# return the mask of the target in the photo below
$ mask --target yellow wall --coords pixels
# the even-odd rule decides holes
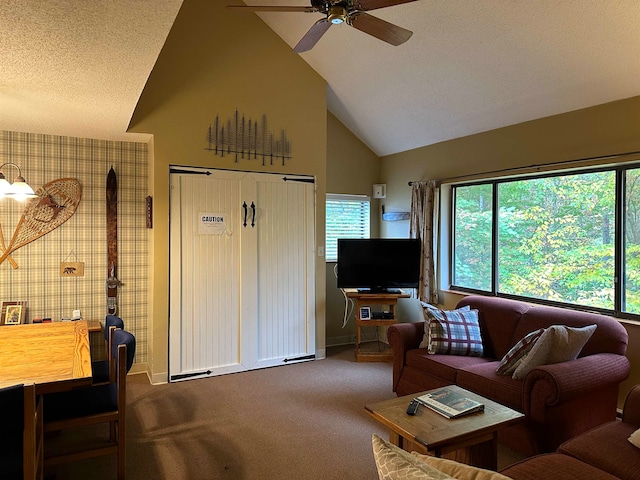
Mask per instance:
[[[437,179],[495,170],[620,153],[640,151],[640,96],[628,99],[524,123],[416,149],[382,158],[382,180],[387,183],[387,204],[399,210],[410,207],[410,189],[406,183],[411,180]],[[624,321],[630,339],[627,355],[632,365],[631,377],[621,385],[620,398],[621,403],[631,386],[640,383],[640,324]],[[406,224],[396,226],[382,225],[382,236],[394,236],[391,227],[408,231],[408,222],[395,222]],[[439,300],[449,307],[457,302],[458,296],[444,293]]]
[[[168,365],[168,313],[169,165],[202,166],[227,169],[306,174],[316,176],[317,188],[316,229],[317,245],[324,245],[327,133],[326,82],[316,73],[255,15],[228,11],[224,7],[228,2],[206,0],[186,1],[180,11],[139,101],[131,122],[131,131],[154,134],[151,162],[150,192],[154,199],[154,227],[150,239],[151,264],[153,268],[151,287],[150,373],[153,381],[166,381]],[[293,158],[283,165],[263,166],[260,160],[239,160],[236,164],[232,156],[220,157],[205,149],[207,129],[218,113],[225,122],[236,110],[253,119],[259,119],[266,114],[270,130],[285,129],[292,146]],[[317,257],[316,272],[316,349],[322,356],[325,346],[325,272],[324,257]]]
[[[380,159],[333,115],[329,112],[327,120],[327,193],[342,194],[366,195],[371,196],[373,184],[380,183]],[[326,266],[327,292],[326,291],[327,305],[326,331],[327,345],[334,345],[354,342],[355,330],[353,315],[344,329],[342,328],[345,306],[344,297],[336,285],[336,278],[334,272],[335,262],[327,262]],[[380,200],[371,200],[371,237],[378,236],[380,220]]]

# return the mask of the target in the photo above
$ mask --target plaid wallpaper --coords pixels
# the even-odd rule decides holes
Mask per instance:
[[[123,142],[0,131],[0,163],[13,162],[19,166],[26,181],[34,190],[55,179],[69,177],[77,179],[81,184],[82,196],[77,210],[69,220],[56,229],[12,253],[12,257],[20,266],[15,270],[6,259],[0,266],[0,301],[27,301],[26,323],[37,317],[51,317],[54,321],[71,316],[74,309],[80,309],[84,319],[104,320],[106,309],[105,281],[107,277],[106,238],[106,177],[111,165],[116,172],[118,185],[118,277],[123,283],[118,293],[118,314],[125,321],[125,328],[137,337],[136,363],[147,362],[148,286],[148,247],[145,217],[145,200],[148,190],[148,147],[146,143]],[[0,224],[6,245],[10,241],[25,205],[12,199],[0,199]],[[62,262],[84,262],[84,277],[60,277],[60,264]],[[1,169],[8,181],[12,181],[19,172],[14,167],[6,166]],[[104,349],[104,341],[100,335],[92,335],[92,349]]]

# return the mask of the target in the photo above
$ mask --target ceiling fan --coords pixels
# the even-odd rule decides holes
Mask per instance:
[[[231,9],[260,12],[297,12],[312,13],[319,12],[325,14],[325,18],[317,21],[298,43],[294,48],[295,52],[299,53],[307,51],[314,47],[319,40],[331,26],[345,23],[363,32],[373,36],[392,45],[396,46],[405,42],[412,36],[413,32],[368,14],[367,11],[415,1],[415,0],[311,0],[311,6],[264,6],[228,5],[227,8]]]

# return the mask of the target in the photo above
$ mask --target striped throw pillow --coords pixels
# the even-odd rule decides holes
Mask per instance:
[[[530,351],[545,330],[543,327],[539,329],[529,333],[514,345],[505,355],[502,359],[496,371],[497,374],[502,375],[512,375],[515,370],[520,364],[524,358]]]
[[[470,356],[483,356],[483,347],[478,318],[478,311],[473,309],[461,309],[450,311],[445,311],[438,309],[423,309],[429,326],[429,338],[428,353]]]

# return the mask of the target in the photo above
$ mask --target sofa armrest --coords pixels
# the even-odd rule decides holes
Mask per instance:
[[[623,410],[622,419],[623,422],[631,424],[637,427],[640,427],[640,385],[635,385],[628,394],[626,398]]]
[[[542,414],[546,407],[570,400],[587,392],[607,385],[618,384],[628,377],[630,369],[629,361],[625,356],[611,353],[599,353],[565,362],[537,367],[526,375],[523,386],[525,414]]]
[[[424,322],[418,322],[414,323],[401,323],[390,326],[387,330],[387,339],[392,350],[393,354],[393,391],[395,391],[405,364],[405,356],[407,351],[418,347],[423,338],[424,332]]]

